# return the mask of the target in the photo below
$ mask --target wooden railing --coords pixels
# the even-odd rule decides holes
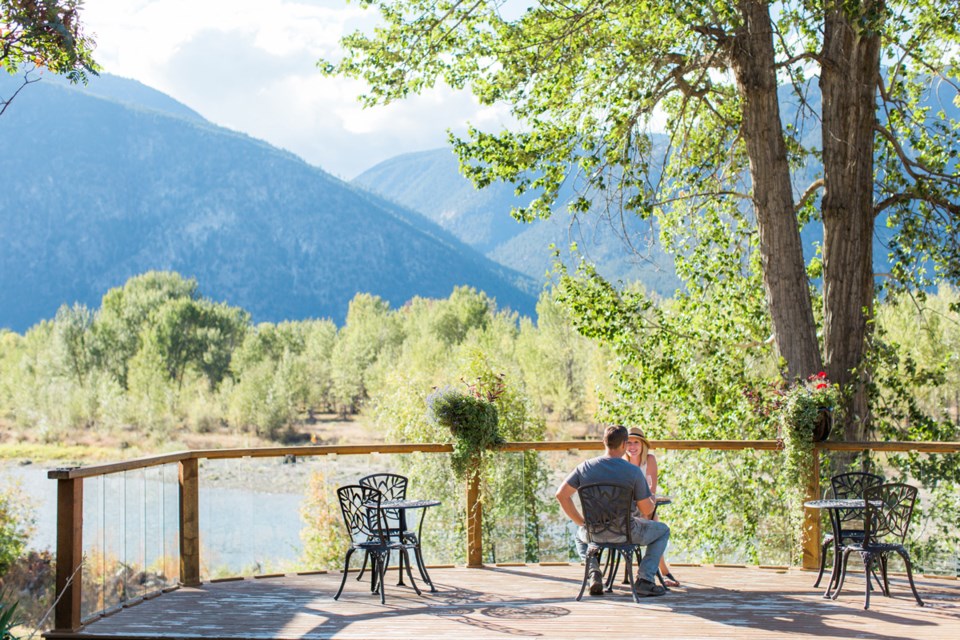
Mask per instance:
[[[393,444],[277,447],[234,449],[193,450],[146,457],[120,462],[83,467],[61,468],[48,471],[48,478],[57,480],[57,553],[55,631],[75,631],[81,627],[81,601],[83,533],[83,479],[174,463],[179,464],[179,529],[180,583],[191,587],[200,583],[199,459],[236,459],[248,457],[262,457],[391,454],[407,454],[417,452],[452,452],[452,444],[423,444]],[[811,462],[807,499],[820,498],[819,474],[821,451],[862,451],[944,453],[960,453],[960,442],[849,442],[818,444]],[[482,504],[479,482],[475,479],[467,482],[467,567],[481,567],[483,555],[481,536]],[[652,440],[653,448],[661,450],[779,450],[780,442],[772,440],[736,441],[722,440]],[[603,449],[602,443],[594,441],[552,441],[548,442],[510,442],[499,449],[505,452],[544,451],[598,451]],[[803,546],[803,567],[816,569],[819,561],[820,519],[816,511],[806,509]]]

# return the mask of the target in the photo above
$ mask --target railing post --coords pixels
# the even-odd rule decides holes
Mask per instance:
[[[194,458],[179,461],[179,539],[180,561],[180,584],[187,586],[198,586],[200,582],[200,563],[199,550],[200,546],[199,523],[199,483],[198,460]]]
[[[73,632],[81,627],[82,572],[83,478],[62,478],[57,480],[57,536],[56,559],[56,593],[59,598],[55,606],[54,619],[55,631]]]
[[[821,538],[820,513],[817,509],[804,508],[804,517],[802,531],[802,565],[803,569],[817,570],[819,566],[821,547],[820,542]],[[816,500],[820,499],[820,448],[815,446],[811,456],[811,464],[806,484],[805,501]]]
[[[474,468],[468,474],[466,505],[467,515],[467,567],[478,568],[483,566],[482,555],[482,509],[480,491],[480,473]]]

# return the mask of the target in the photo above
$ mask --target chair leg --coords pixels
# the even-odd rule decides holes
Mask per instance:
[[[833,593],[828,596],[835,600],[836,600],[844,585],[846,576],[847,566],[849,555],[852,550],[850,549],[844,549],[842,557],[841,570],[837,586],[834,588]],[[835,562],[836,564],[839,560],[835,558]]]
[[[411,585],[414,589],[417,595],[422,595],[421,591],[416,584],[411,571],[411,565],[409,556],[407,548],[401,548],[400,552],[400,556],[405,563],[406,571]]]
[[[340,596],[344,588],[348,572],[350,558],[355,549],[351,548],[346,552],[345,561],[342,580],[338,591],[334,598],[336,601]]]
[[[888,576],[887,557],[885,553],[879,555],[880,572],[882,580],[878,579],[881,584],[883,593],[886,597],[890,597],[889,581]]]
[[[404,568],[404,562],[405,558],[403,553],[398,553],[398,581],[397,586],[405,586],[403,578]],[[389,568],[389,563],[386,567]]]
[[[642,553],[641,549],[638,545],[634,551],[636,558],[636,563],[639,568],[640,563],[642,560]],[[631,583],[632,577],[632,572],[631,568],[627,568],[623,581],[624,585],[625,584]],[[658,571],[659,574],[659,568]]]
[[[870,552],[861,554],[863,557],[864,570],[866,583],[865,588],[864,610],[868,610],[870,602],[871,582],[870,575],[871,567],[874,561],[874,556]]]
[[[581,600],[588,581],[589,573],[589,562],[585,561],[584,575],[579,593],[576,598],[577,602]],[[588,555],[589,557],[589,550]]]
[[[365,551],[364,556],[363,563],[359,574],[356,579],[357,581],[361,581],[366,570],[369,557],[369,552]]]
[[[612,592],[614,583],[620,564],[620,557],[618,553],[612,550],[608,550],[607,567],[609,568],[609,572],[605,570],[606,576],[605,585],[604,585],[606,594]]]
[[[819,587],[825,569],[826,553],[831,544],[831,540],[827,540],[822,543],[818,575],[813,587],[815,588]],[[831,579],[834,577],[831,573]]]
[[[425,583],[429,585],[431,592],[436,593],[436,590],[428,573],[423,558],[421,548],[418,541],[414,549],[415,559],[417,563],[420,574]]]
[[[903,559],[906,569],[908,580],[912,591],[918,605],[922,607],[924,604],[917,591],[915,586],[912,574],[912,566],[909,557],[905,551],[897,550]]]
[[[635,603],[639,604],[640,601],[636,591],[636,587],[634,580],[631,563],[631,551],[622,551],[619,553],[623,554],[628,578],[632,597]]]
[[[598,563],[606,556],[603,568],[601,573],[603,578],[605,592],[610,592],[612,589],[612,585],[619,567],[619,558],[612,552],[605,554],[602,548],[598,553]]]
[[[387,578],[387,563],[390,559],[390,553],[385,553],[380,556],[380,604],[387,604],[386,593],[387,590],[383,583]]]

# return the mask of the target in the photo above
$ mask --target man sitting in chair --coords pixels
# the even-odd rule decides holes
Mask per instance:
[[[649,519],[654,512],[655,504],[643,472],[624,458],[629,431],[623,426],[607,426],[603,438],[606,454],[583,462],[571,472],[557,490],[556,496],[564,512],[579,528],[576,540],[579,554],[586,561],[590,584],[590,595],[599,595],[603,594],[603,582],[597,555],[587,555],[587,534],[584,524],[584,519],[572,499],[578,488],[587,484],[600,483],[633,486],[636,503],[633,510],[632,529],[632,541],[647,548],[638,567],[636,590],[637,596],[659,596],[665,594],[665,589],[654,582],[660,560],[666,549],[669,538],[669,526]]]

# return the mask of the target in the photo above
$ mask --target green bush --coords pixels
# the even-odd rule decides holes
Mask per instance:
[[[4,575],[18,558],[23,554],[34,525],[33,517],[30,512],[29,505],[17,486],[0,487],[0,578]]]

